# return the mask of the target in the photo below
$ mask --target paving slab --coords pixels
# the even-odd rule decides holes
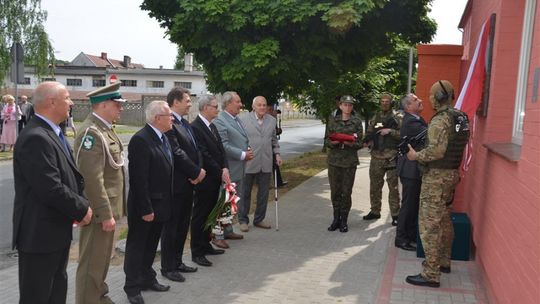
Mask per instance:
[[[422,259],[416,258],[415,252],[407,252],[394,247],[395,227],[391,226],[385,185],[381,220],[365,221],[361,217],[369,212],[369,156],[363,150],[360,154],[361,163],[358,167],[353,194],[353,207],[350,214],[348,233],[332,232],[327,231],[332,213],[327,171],[323,171],[278,199],[279,231],[275,229],[275,206],[273,202],[268,204],[267,220],[273,227],[269,230],[252,227],[243,240],[229,242],[231,248],[222,255],[207,257],[215,264],[211,267],[199,267],[199,272],[186,274],[186,282],[180,283],[169,281],[158,274],[158,281],[171,286],[171,291],[162,293],[143,292],[146,303],[255,303],[259,304],[298,303],[488,303],[478,267],[474,261],[458,261],[452,263],[452,273],[443,275],[439,289],[411,286],[404,281],[406,276],[420,272]],[[18,299],[17,265],[0,270],[0,303],[16,303]],[[107,279],[112,300],[121,304],[129,303],[122,289],[125,277],[121,266],[112,266]],[[70,262],[68,268],[69,280],[68,303],[74,303],[74,283],[76,263]],[[188,264],[192,265],[189,253],[183,259]],[[159,274],[159,262],[153,266]]]

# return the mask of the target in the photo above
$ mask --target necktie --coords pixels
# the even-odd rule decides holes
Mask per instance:
[[[64,136],[62,131],[60,131],[59,136],[61,142],[64,148],[64,149],[68,155],[71,155],[71,152],[68,144]]]
[[[162,146],[169,160],[172,160],[171,150],[169,145],[168,140],[164,134],[163,133],[161,138],[162,142]]]
[[[196,151],[197,149],[197,145],[194,138],[189,126],[186,124],[184,120],[181,120],[181,123],[182,125],[186,130],[190,138],[190,140],[192,144]]]
[[[235,115],[234,119],[239,126],[242,134],[245,136],[247,136],[247,135],[244,128],[236,116]]]
[[[218,140],[218,131],[214,124],[212,123],[211,122],[209,126],[211,131],[211,132],[216,140]]]

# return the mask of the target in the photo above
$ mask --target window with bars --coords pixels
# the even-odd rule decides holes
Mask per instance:
[[[92,80],[92,86],[95,87],[101,87],[106,85],[106,81],[105,78],[101,78],[95,77]]]
[[[150,88],[164,88],[164,81],[147,81],[147,87]]]
[[[121,86],[130,87],[137,87],[137,80],[121,80]]]
[[[82,79],[72,79],[68,78],[66,82],[67,86],[82,86]]]
[[[187,89],[191,89],[192,87],[192,82],[174,82],[174,86],[177,87],[182,87]]]

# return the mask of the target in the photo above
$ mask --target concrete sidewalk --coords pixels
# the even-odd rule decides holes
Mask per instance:
[[[183,283],[172,282],[158,275],[158,281],[171,286],[171,290],[165,293],[143,292],[146,303],[387,303],[487,303],[487,297],[475,262],[452,262],[452,274],[443,274],[440,288],[420,288],[405,283],[405,276],[419,273],[422,259],[417,259],[415,253],[396,249],[393,244],[396,229],[390,225],[387,201],[383,202],[382,220],[366,222],[360,218],[369,211],[369,179],[368,175],[369,157],[362,151],[353,194],[353,207],[350,216],[348,233],[330,232],[326,229],[330,222],[332,211],[326,170],[279,198],[279,231],[251,227],[244,240],[228,242],[231,246],[224,255],[207,257],[215,264],[211,267],[200,267],[198,272],[185,275],[187,280]],[[18,299],[17,265],[0,271],[0,303],[16,303]],[[107,281],[109,285],[111,298],[117,303],[128,303],[122,288],[125,278],[121,265],[110,268]],[[74,283],[76,264],[71,262],[68,267],[69,279],[68,303],[74,303]],[[268,205],[267,220],[275,227],[275,203]],[[191,265],[191,257],[188,252],[183,261]],[[159,273],[159,262],[153,267]]]

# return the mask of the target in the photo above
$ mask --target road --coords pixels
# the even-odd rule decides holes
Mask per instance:
[[[301,154],[322,148],[322,138],[324,135],[324,126],[319,121],[311,120],[298,120],[290,122],[284,122],[283,129],[284,131],[280,138],[281,156],[285,161]],[[2,211],[0,213],[0,253],[4,253],[10,249],[12,236],[12,220],[14,191],[12,165],[12,161],[2,161],[0,164],[0,207]],[[130,136],[126,134],[121,134],[122,141],[127,142]]]

